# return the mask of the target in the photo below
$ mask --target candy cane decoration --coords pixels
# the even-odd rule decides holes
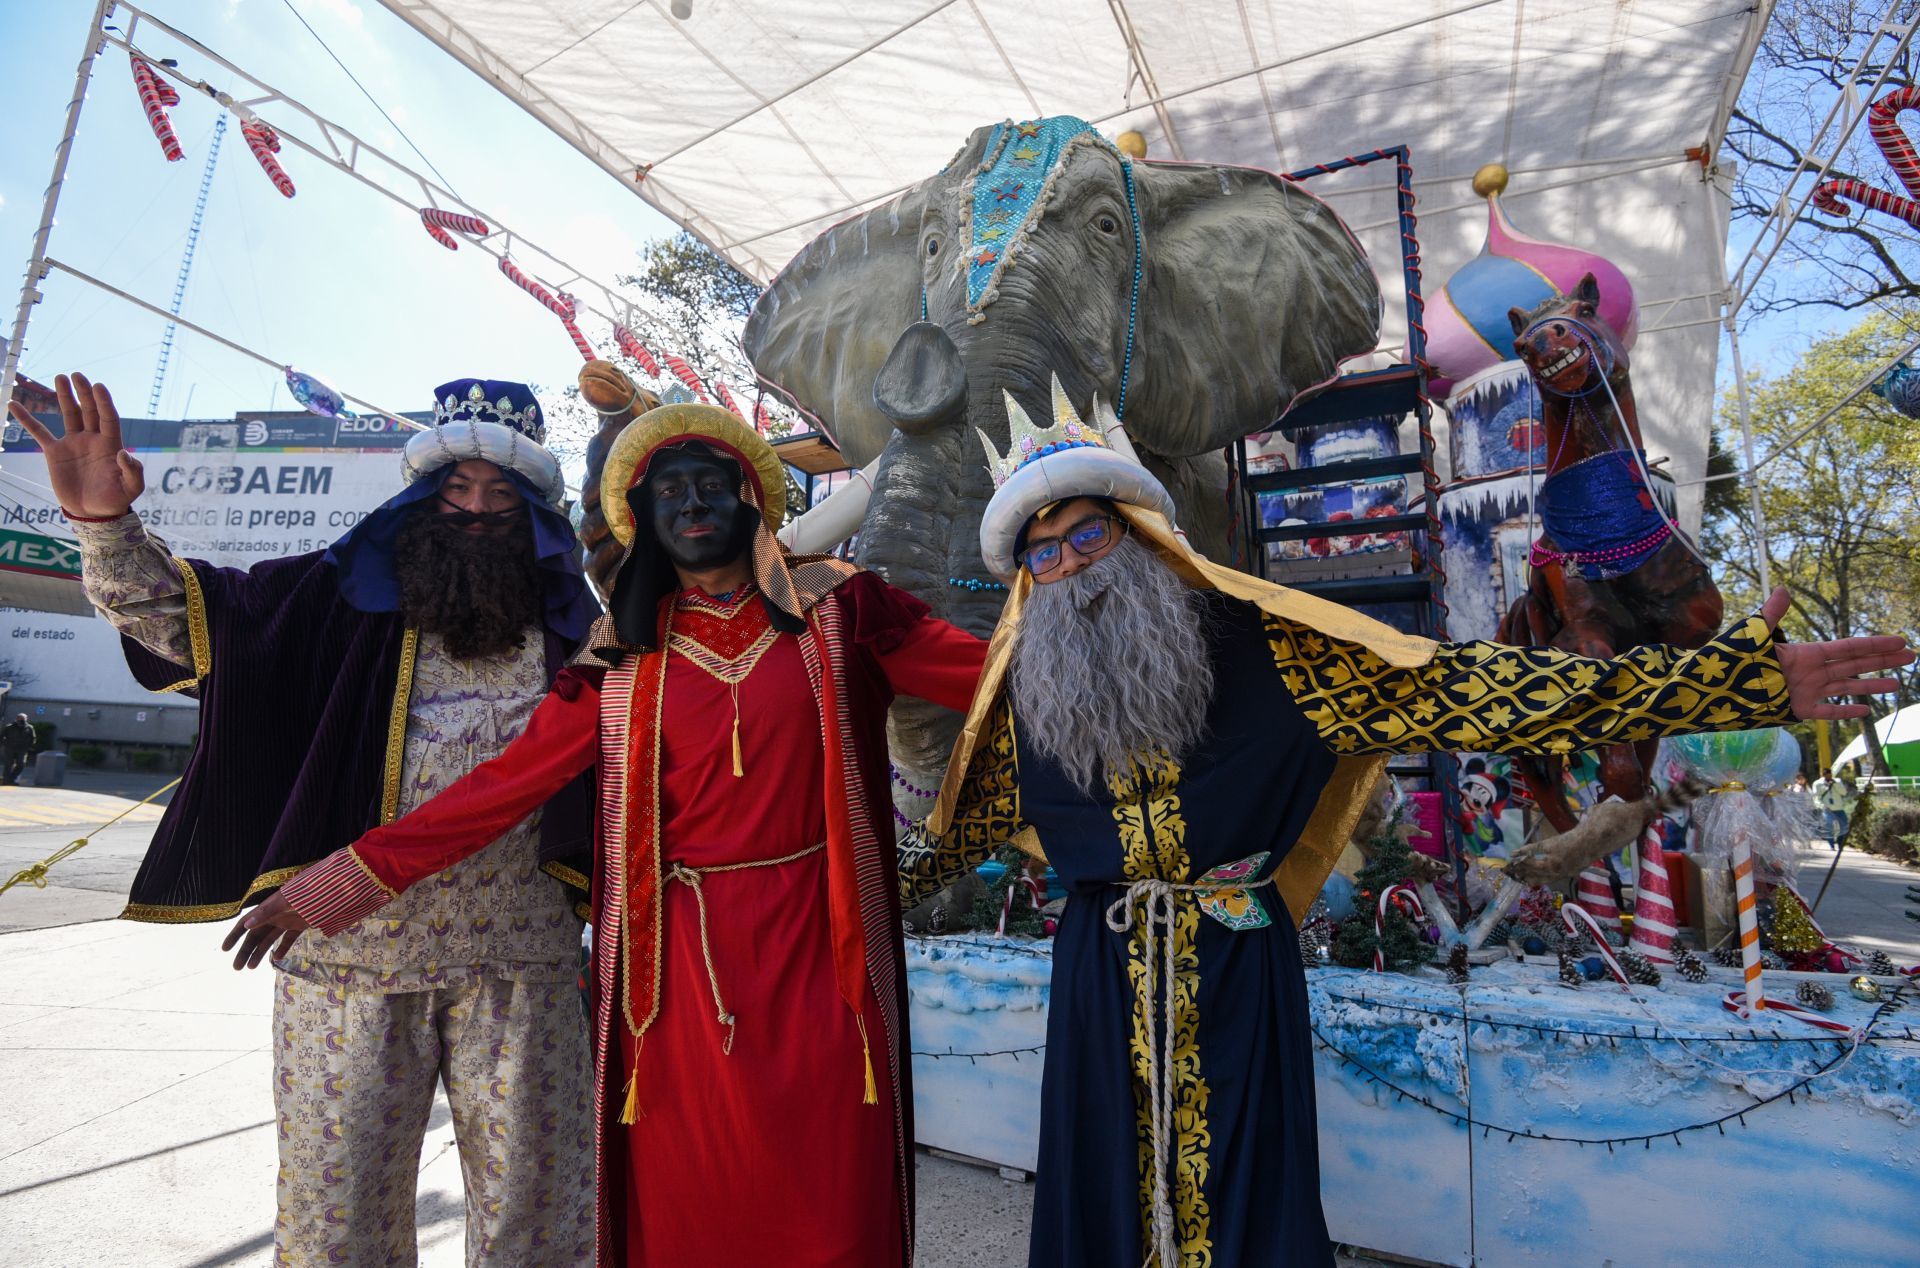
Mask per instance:
[[[160,76],[147,61],[136,56],[130,58],[132,73],[149,124],[162,149],[166,162],[181,161],[184,153],[166,111],[167,107],[178,105],[180,99],[174,87]]]
[[[241,128],[242,134],[251,152],[282,195],[291,199],[296,193],[295,187],[275,156],[280,148],[280,139],[277,132],[268,124],[254,116],[243,116]]]
[[[1384,933],[1384,927],[1389,905],[1396,907],[1411,920],[1425,919],[1425,912],[1418,895],[1412,887],[1405,885],[1392,885],[1383,891],[1376,905],[1375,931],[1376,941],[1373,972],[1385,972],[1385,958],[1380,943]]]
[[[1772,1006],[1764,997],[1751,846],[1745,833],[1741,833],[1733,842],[1732,859],[1735,882],[1738,929],[1745,985],[1742,1016],[1746,1016],[1746,1006],[1758,1011]]]
[[[1614,897],[1610,878],[1605,868],[1589,867],[1579,873],[1576,883],[1576,900],[1592,920],[1610,932],[1617,934],[1620,930],[1619,910]],[[1608,942],[1608,938],[1602,937],[1598,940],[1605,946]]]
[[[636,335],[624,325],[616,324],[613,328],[613,334],[616,342],[623,352],[638,363],[650,377],[658,378],[661,374],[661,368],[647,348],[641,343]]]
[[[720,398],[722,406],[741,417],[744,422],[749,417],[732,393],[724,383],[716,380],[714,386],[715,391]]]
[[[1851,199],[1866,208],[1888,214],[1920,228],[1920,169],[1920,157],[1898,124],[1898,116],[1904,109],[1920,109],[1920,87],[1906,86],[1875,102],[1868,112],[1869,135],[1912,198],[1898,196],[1849,178],[1824,182],[1815,189],[1812,201],[1819,211],[1844,217],[1848,211],[1841,199]]]
[[[1010,916],[1016,891],[1023,887],[1027,890],[1033,909],[1039,911],[1043,907],[1039,887],[1031,876],[1022,875],[1018,881],[1009,884],[1003,899],[1003,905],[996,932],[1004,937]]]
[[[1639,843],[1633,928],[1630,948],[1656,964],[1669,964],[1673,962],[1672,946],[1677,932],[1676,917],[1665,853],[1660,842],[1659,819],[1647,828]]]
[[[699,400],[705,403],[710,403],[704,385],[692,368],[685,360],[674,354],[669,353],[663,358],[671,372],[694,393]]]
[[[1763,1001],[1765,1010],[1769,1013],[1781,1013],[1809,1025],[1839,1033],[1854,1034],[1855,1028],[1846,1023],[1825,1017],[1796,1005],[1782,1002]],[[1728,993],[1723,999],[1723,1008],[1744,1018],[1751,1016],[1743,991],[1736,990]]]
[[[458,250],[458,242],[452,235],[456,232],[473,237],[483,237],[491,233],[488,225],[480,218],[433,208],[421,208],[420,218],[427,233],[437,242],[450,250]]]
[[[1598,953],[1612,975],[1624,986],[1631,986],[1631,980],[1613,953],[1598,920],[1578,902],[1568,902],[1561,907],[1561,918],[1569,932],[1579,935],[1590,933],[1598,948]],[[1582,930],[1579,924],[1584,924],[1589,928]]]
[[[557,297],[516,267],[507,255],[499,258],[499,269],[508,278],[560,318],[570,337],[585,360],[596,360],[596,354],[575,325],[576,306],[572,297],[562,293]]]
[[[771,411],[767,408],[763,400],[757,399],[755,404],[753,420],[756,429],[765,434],[771,424],[775,423],[775,418]]]

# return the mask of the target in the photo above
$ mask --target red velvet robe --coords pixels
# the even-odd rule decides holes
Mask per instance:
[[[649,653],[623,666],[638,684],[629,715],[605,708],[621,671],[569,670],[534,714],[522,739],[416,812],[359,840],[338,866],[323,865],[287,887],[293,905],[324,932],[365,906],[368,880],[396,891],[449,865],[599,760],[603,796],[595,879],[596,1100],[601,1162],[600,1263],[669,1268],[698,1264],[895,1265],[910,1262],[912,1198],[905,1000],[884,730],[885,710],[896,690],[963,710],[970,700],[986,644],[931,617],[920,602],[861,572],[819,600],[804,635],[779,635],[738,687],[743,777],[733,775],[733,701],[729,686],[679,653]],[[675,879],[653,886],[651,867],[634,850],[636,820],[654,813],[660,873],[782,858],[833,837],[841,846],[773,866],[704,874],[706,946],[694,889]],[[857,938],[868,981],[856,1021],[836,972],[835,935]],[[857,910],[836,924],[829,907],[857,888],[832,882],[845,858],[862,874]],[[646,947],[658,933],[658,1009],[637,1046],[631,1029],[649,1015],[654,995]],[[618,1124],[630,1073],[637,1110],[632,1127]],[[877,1104],[863,1102],[869,1043]],[[766,620],[753,597],[739,627]],[[733,1026],[717,1019],[716,983]],[[641,766],[658,733],[656,769]]]

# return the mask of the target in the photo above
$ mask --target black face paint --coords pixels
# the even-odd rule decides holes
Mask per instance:
[[[704,572],[737,560],[750,541],[751,523],[739,495],[741,476],[737,465],[703,448],[688,448],[663,451],[649,467],[644,488],[654,536],[672,563],[687,571]]]

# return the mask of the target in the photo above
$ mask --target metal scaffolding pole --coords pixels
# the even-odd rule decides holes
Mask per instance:
[[[93,12],[86,42],[76,70],[73,94],[67,109],[63,133],[56,147],[52,174],[44,196],[42,210],[26,269],[10,338],[0,368],[0,404],[11,399],[33,306],[42,299],[38,284],[47,276],[46,254],[60,196],[95,60],[105,46],[104,23],[115,7],[114,0],[99,0]]]
[[[1756,466],[1747,386],[1743,368],[1734,309],[1730,303],[1723,321],[1729,342],[1736,389],[1737,410],[1740,424],[1755,539],[1754,546],[1755,560],[1763,594],[1771,594],[1772,588],[1767,527],[1759,492],[1759,478]]]

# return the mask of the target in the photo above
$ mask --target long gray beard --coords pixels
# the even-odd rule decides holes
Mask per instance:
[[[1190,588],[1148,548],[1127,536],[1104,558],[1068,578],[1032,587],[1010,659],[1012,700],[1022,736],[1036,751],[1054,761],[1082,793],[1090,797],[1128,774],[1137,756],[1162,752],[1181,762],[1202,737],[1214,682],[1201,595]]]

